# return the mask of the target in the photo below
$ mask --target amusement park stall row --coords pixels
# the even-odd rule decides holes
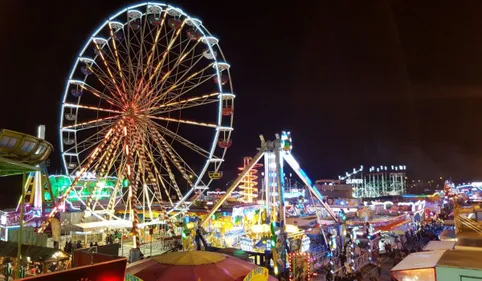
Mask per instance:
[[[15,209],[1,211],[0,216],[0,239],[4,241],[0,253],[7,265],[20,266],[14,261],[18,256],[16,244],[21,244],[22,262],[21,268],[24,276],[57,271],[77,265],[87,258],[74,254],[90,249],[96,249],[96,253],[114,256],[125,256],[134,265],[143,258],[157,256],[174,250],[189,253],[209,251],[220,252],[268,269],[270,274],[277,276],[285,271],[295,280],[309,280],[322,269],[328,269],[333,274],[345,274],[358,271],[369,264],[375,264],[388,246],[395,249],[409,237],[416,234],[424,222],[437,220],[442,209],[454,202],[455,192],[474,198],[480,195],[475,189],[464,186],[459,190],[448,184],[443,191],[429,195],[402,195],[373,198],[355,198],[346,192],[346,183],[318,181],[314,186],[294,160],[285,143],[279,147],[278,152],[301,178],[302,183],[291,182],[289,174],[285,175],[281,199],[275,189],[265,189],[265,182],[261,179],[259,191],[257,176],[265,176],[254,166],[241,168],[240,180],[225,191],[218,190],[193,193],[186,201],[190,210],[180,210],[170,215],[173,219],[163,219],[164,207],[161,203],[144,204],[137,211],[139,233],[134,236],[132,230],[134,221],[132,209],[122,203],[122,195],[129,192],[129,181],[120,181],[114,177],[99,177],[91,172],[73,176],[57,175],[48,176],[40,171],[28,173],[25,177],[24,200],[19,202]],[[113,212],[106,212],[102,209],[85,208],[90,197],[103,206],[109,205],[112,198],[118,201]],[[40,234],[44,214],[52,213],[52,208],[58,208],[56,215],[51,217],[49,227]],[[271,150],[265,152],[265,164],[269,165],[272,159]],[[274,211],[277,206],[271,202],[282,202],[282,212]],[[273,215],[283,213],[285,220],[278,219]],[[61,198],[66,199],[60,204],[53,204]],[[328,195],[322,198],[321,193]]]
[[[126,7],[102,22],[81,47],[68,77],[61,102],[58,150],[65,175],[49,175],[46,162],[54,148],[45,139],[45,126],[39,126],[36,136],[0,129],[0,176],[22,175],[21,197],[14,209],[0,211],[0,254],[6,278],[32,276],[49,281],[49,273],[64,271],[72,275],[64,280],[121,280],[109,274],[119,272],[123,280],[128,262],[126,280],[159,281],[163,280],[228,281],[274,280],[269,275],[300,281],[309,280],[324,269],[337,275],[360,271],[365,265],[376,264],[387,245],[393,248],[418,232],[425,221],[436,220],[445,202],[446,192],[420,196],[406,196],[406,165],[390,165],[356,169],[335,181],[312,181],[293,154],[293,143],[290,131],[282,131],[269,140],[259,134],[260,146],[253,149],[253,154],[241,160],[237,176],[225,186],[219,183],[223,176],[222,166],[227,150],[236,144],[232,138],[236,94],[233,88],[229,65],[220,47],[220,40],[206,29],[202,21],[171,5],[148,2]],[[464,222],[475,227],[471,217]],[[182,270],[188,265],[194,270]]]
[[[346,269],[354,271],[370,263],[376,263],[379,254],[384,252],[384,244],[389,243],[396,247],[397,241],[404,241],[407,233],[416,231],[424,220],[436,219],[440,207],[439,194],[431,196],[407,196],[397,198],[397,202],[386,200],[366,201],[350,198],[328,198],[330,208],[339,215],[341,221],[333,220],[325,209],[310,197],[304,188],[296,187],[286,191],[286,247],[289,261],[303,265],[306,277],[329,264],[333,273]],[[246,203],[241,192],[235,190],[216,212],[207,220],[207,209],[226,195],[224,191],[208,191],[191,210],[174,225],[174,235],[169,234],[168,225],[149,220],[160,216],[157,210],[142,210],[139,214],[141,222],[140,243],[139,248],[143,256],[153,256],[161,254],[175,247],[186,250],[192,250],[208,248],[242,250],[235,253],[251,262],[267,268],[274,268],[271,252],[271,247],[279,247],[280,240],[276,238],[280,227],[276,222],[271,222],[266,206],[261,199],[251,203]],[[55,230],[55,224],[40,240],[38,235],[27,235],[34,232],[40,223],[30,205],[26,204],[25,219],[28,223],[24,230],[23,243],[28,244],[61,249],[54,259],[43,260],[47,263],[60,263],[67,258],[63,251],[71,252],[73,248],[87,248],[91,246],[117,244],[117,255],[129,257],[134,242],[130,233],[132,225],[129,219],[129,213],[121,210],[113,214],[123,219],[106,222],[99,220],[92,216],[82,219],[83,208],[79,201],[89,196],[92,191],[99,183],[95,177],[87,176],[78,184],[80,188],[72,191],[62,209],[57,222],[60,232]],[[18,209],[2,211],[0,215],[0,233],[2,241],[17,241],[19,222],[19,214]],[[67,176],[50,176],[49,181],[52,187],[53,196],[59,197],[73,179]],[[102,188],[97,190],[99,200],[110,195],[113,183],[108,180],[101,183]],[[202,228],[202,233],[198,236],[199,224],[205,220],[209,222]],[[349,262],[341,265],[342,256]]]

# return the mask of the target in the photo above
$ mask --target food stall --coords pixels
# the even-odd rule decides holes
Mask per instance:
[[[435,281],[450,281],[459,280],[463,281],[482,280],[482,264],[477,254],[475,256],[473,251],[451,250],[435,250],[416,253],[412,253],[403,260],[391,270],[392,277],[399,281],[410,281],[414,280]]]
[[[436,281],[435,268],[438,262],[444,253],[444,251],[427,251],[425,252],[419,252],[410,254],[393,268],[392,267],[391,273],[392,277],[399,281],[421,280],[428,281]]]
[[[439,260],[436,267],[436,281],[453,281],[455,280],[468,281],[482,280],[482,263],[480,260],[480,255],[475,254],[473,251],[458,251],[445,251],[442,256]]]

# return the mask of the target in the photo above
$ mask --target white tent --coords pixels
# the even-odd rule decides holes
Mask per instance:
[[[431,241],[422,249],[425,251],[429,251],[448,250],[454,250],[456,242],[454,241]]]
[[[83,233],[91,232],[95,232],[103,230],[108,228],[113,229],[129,228],[133,226],[131,221],[123,220],[113,220],[111,221],[99,221],[91,222],[76,224],[74,226],[78,232],[85,232]]]
[[[436,280],[435,271],[435,267],[445,251],[430,251],[413,253],[409,255],[393,268],[391,271],[392,276],[399,280],[415,280],[434,281]]]

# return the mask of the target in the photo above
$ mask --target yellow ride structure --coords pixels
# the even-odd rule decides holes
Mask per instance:
[[[17,261],[15,265],[16,276],[19,276],[19,262],[22,258],[21,250],[23,221],[25,208],[26,194],[29,194],[28,202],[34,201],[36,186],[41,187],[41,183],[35,184],[35,182],[41,182],[41,177],[42,165],[49,156],[53,149],[52,145],[43,139],[45,132],[45,126],[38,126],[39,137],[35,137],[30,135],[14,131],[3,129],[0,130],[0,177],[19,175],[23,175],[22,190],[22,194],[19,205],[20,213],[20,230],[18,236],[18,244]],[[37,194],[37,198],[42,198],[39,201],[43,203],[43,191],[41,195]],[[54,197],[50,197],[52,201]]]
[[[40,171],[40,167],[36,166],[45,161],[49,156],[53,149],[52,145],[48,142],[42,139],[22,133],[4,129],[0,129],[0,177],[23,174],[27,172]]]

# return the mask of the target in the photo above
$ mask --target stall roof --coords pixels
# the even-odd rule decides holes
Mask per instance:
[[[424,251],[428,251],[447,250],[454,250],[456,242],[454,241],[431,241],[423,248]]]
[[[132,222],[125,220],[114,220],[110,221],[100,221],[84,223],[76,224],[74,225],[78,232],[79,231],[84,232],[95,231],[107,228],[116,229],[132,227]]]
[[[391,271],[398,271],[415,269],[430,268],[434,268],[444,253],[446,251],[429,251],[425,252],[421,252],[413,253],[409,255],[393,268]]]
[[[25,256],[30,257],[32,261],[44,261],[52,259],[56,259],[60,260],[68,258],[68,255],[62,251],[52,248],[38,246],[22,244],[21,249],[22,247],[22,255]],[[17,255],[18,245],[16,242],[12,242],[0,241],[0,257],[6,257],[15,258]]]
[[[467,251],[458,250],[454,251],[448,251],[444,252],[437,264],[437,266],[449,267],[460,268],[471,269],[482,270],[482,263],[479,258],[476,258],[473,251]]]

